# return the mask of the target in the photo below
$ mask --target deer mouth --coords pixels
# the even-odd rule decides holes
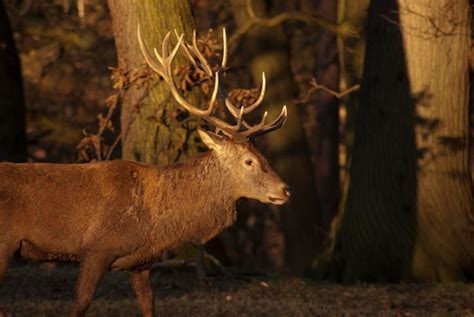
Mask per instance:
[[[269,202],[276,205],[281,205],[287,202],[291,196],[291,193],[288,186],[286,185],[284,185],[282,189],[281,196],[280,194],[274,195],[276,196],[270,195],[268,197]]]
[[[268,198],[269,200],[272,204],[281,205],[285,203],[285,202],[289,199],[285,197],[285,198],[269,196]]]

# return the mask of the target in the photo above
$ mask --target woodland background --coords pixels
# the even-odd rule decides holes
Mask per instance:
[[[217,60],[221,51],[221,28],[227,28],[230,56],[224,85],[232,91],[232,98],[242,103],[251,102],[258,90],[262,70],[266,72],[268,84],[264,107],[277,112],[284,103],[289,106],[289,120],[283,129],[255,141],[294,193],[291,203],[278,209],[247,200],[240,204],[237,224],[206,245],[205,267],[210,275],[224,267],[227,272],[248,276],[303,276],[331,282],[465,282],[474,279],[473,127],[474,119],[471,76],[474,63],[471,40],[472,17],[471,4],[468,0],[337,0],[227,0],[212,1],[206,0],[135,1],[3,0],[0,14],[0,160],[39,162],[78,162],[125,158],[160,164],[184,161],[204,150],[195,133],[196,127],[202,123],[177,108],[160,79],[146,67],[136,41],[136,25],[140,22],[146,42],[158,47],[166,31],[176,29],[190,39],[193,28],[198,30],[200,46],[209,58]],[[198,104],[206,100],[210,85],[202,75],[186,64],[176,64],[176,76],[183,90]],[[194,266],[196,250],[190,246],[185,246],[163,258],[163,265]],[[450,289],[446,294],[459,294],[459,287],[466,297],[452,299],[456,310],[473,313],[474,307],[463,300],[472,295],[471,283]],[[397,306],[382,304],[378,309],[396,311]],[[305,290],[291,281],[289,286],[305,295]],[[353,288],[347,291],[350,297],[361,291]],[[305,310],[301,315],[311,315],[319,310]]]

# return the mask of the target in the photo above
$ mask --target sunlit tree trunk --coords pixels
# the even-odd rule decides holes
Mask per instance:
[[[265,103],[270,109],[270,115],[275,116],[283,104],[288,105],[288,120],[284,128],[267,135],[264,140],[267,146],[265,151],[277,171],[289,184],[292,189],[293,195],[290,203],[282,208],[281,218],[285,240],[285,256],[287,265],[295,273],[301,273],[309,267],[315,253],[320,246],[321,241],[317,228],[320,224],[317,206],[316,190],[313,179],[313,173],[304,132],[299,116],[299,112],[293,102],[297,94],[297,88],[291,72],[289,61],[289,45],[288,40],[281,26],[270,28],[257,27],[246,35],[240,47],[240,52],[248,53],[248,61],[253,74],[254,81],[259,84],[262,70],[266,73],[268,83]],[[247,13],[245,0],[231,0],[232,6],[237,27],[242,27],[250,18]],[[268,11],[263,0],[254,1],[252,3],[257,14],[264,17]]]
[[[470,46],[469,5],[468,0],[415,0],[372,0],[369,11],[368,37],[359,109],[357,117],[353,159],[346,207],[333,251],[333,269],[339,278],[346,281],[395,281],[404,280],[427,281],[445,281],[460,280],[474,276],[474,231],[473,196],[468,167],[468,54]]]
[[[26,149],[25,118],[25,108],[23,94],[22,78],[20,68],[20,62],[13,38],[8,16],[2,1],[0,1],[0,161],[8,161],[21,162],[26,161],[27,156]]]
[[[123,149],[122,154],[123,158],[154,163],[166,164],[194,154],[196,150],[193,142],[194,138],[190,137],[188,129],[182,128],[169,128],[175,123],[176,105],[170,97],[169,91],[164,83],[157,80],[150,87],[149,93],[145,90],[143,85],[139,87],[135,85],[129,88],[122,103],[121,124]],[[151,47],[160,47],[165,34],[176,29],[179,33],[184,32],[189,40],[194,28],[194,21],[189,0],[179,0],[161,1],[157,0],[129,1],[109,0],[108,2],[112,17],[113,27],[119,63],[119,67],[127,71],[139,69],[144,67],[144,60],[137,43],[137,27],[140,23],[141,32],[145,42]],[[193,96],[188,97],[193,101]]]
[[[343,21],[351,26],[358,31],[358,37],[339,38],[338,43],[341,55],[339,55],[342,71],[341,75],[347,87],[360,83],[362,76],[366,34],[367,11],[370,1],[371,0],[338,0],[338,18],[339,22]]]

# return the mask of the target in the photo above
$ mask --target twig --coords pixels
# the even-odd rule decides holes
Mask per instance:
[[[122,133],[120,132],[109,149],[106,157],[105,160],[110,160],[110,158],[113,152],[121,139],[122,135]]]
[[[228,272],[223,264],[215,257],[209,253],[207,251],[203,250],[203,254],[204,258],[205,258],[211,261],[214,265],[220,269],[223,274],[227,275],[228,273]]]
[[[109,149],[107,154],[105,160],[109,160],[119,142],[124,138],[125,138],[129,131],[130,127],[137,117],[137,114],[139,110],[139,106],[142,102],[148,95],[149,86],[148,88],[147,86],[144,92],[138,99],[134,107],[133,108],[135,109],[125,129],[120,132]],[[121,92],[119,96],[119,100],[121,100],[123,96],[121,96],[123,92]]]
[[[103,125],[100,126],[99,131],[97,134],[99,136],[101,136],[105,130],[107,126],[107,124],[111,119],[116,107],[117,106],[113,105],[109,107],[105,120]]]
[[[313,78],[310,82],[311,87],[313,88],[309,89],[304,98],[297,101],[296,102],[297,104],[301,104],[306,103],[315,92],[319,90],[322,90],[330,94],[338,99],[340,99],[345,96],[360,89],[360,85],[358,84],[355,85],[341,92],[337,92],[323,85],[318,84],[315,78]]]
[[[107,114],[105,119],[101,125],[97,134],[95,135],[99,138],[100,138],[107,127],[108,123],[111,119],[116,107],[116,105],[113,105],[109,106]],[[99,142],[97,145],[97,151],[96,149],[97,159],[100,161],[102,161],[102,142]]]

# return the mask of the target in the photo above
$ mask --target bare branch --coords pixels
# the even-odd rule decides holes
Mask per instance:
[[[351,87],[341,92],[337,92],[323,85],[318,84],[316,79],[315,78],[311,79],[310,84],[313,88],[309,89],[304,98],[300,99],[295,103],[300,104],[306,103],[315,92],[319,90],[322,90],[337,98],[338,99],[340,99],[347,95],[360,89],[360,85],[358,84]]]
[[[110,158],[113,152],[120,141],[122,137],[122,133],[118,133],[120,134],[118,135],[109,149],[106,157],[105,160],[110,160]]]
[[[246,9],[250,19],[244,26],[236,30],[229,40],[229,44],[234,44],[244,35],[252,29],[257,26],[273,27],[289,21],[298,21],[321,27],[342,37],[357,37],[359,36],[357,31],[347,23],[340,23],[340,24],[330,21],[319,15],[313,14],[309,14],[298,11],[290,11],[279,14],[269,18],[263,18],[256,15],[252,5],[252,0],[247,0],[247,5]]]

